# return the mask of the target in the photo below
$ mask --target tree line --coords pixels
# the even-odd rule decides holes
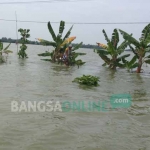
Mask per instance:
[[[21,41],[19,38],[17,42],[17,39],[14,39],[3,37],[0,39],[1,42],[8,43],[21,43]],[[81,48],[84,48],[95,49],[99,47],[96,45],[86,44],[82,44]],[[28,44],[39,45],[44,45],[40,43],[41,42],[28,40]],[[75,46],[78,44],[74,43],[71,45]]]

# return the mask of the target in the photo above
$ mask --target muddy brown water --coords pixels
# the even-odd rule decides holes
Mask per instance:
[[[121,69],[115,72],[101,66],[103,62],[101,60],[98,55],[89,49],[80,49],[79,52],[85,52],[88,54],[82,57],[87,63],[79,69],[76,67],[72,67],[68,68],[40,60],[42,58],[36,55],[51,48],[40,46],[28,45],[28,49],[27,51],[29,58],[25,60],[18,59],[16,52],[16,45],[12,44],[10,48],[15,52],[9,56],[7,63],[0,65],[0,150],[150,150],[150,71],[150,67],[143,66],[145,73],[141,74],[129,73],[124,69]],[[131,94],[132,98],[132,105],[130,108],[113,110],[109,107],[107,112],[102,111],[88,112],[71,112],[23,112],[11,112],[11,102],[15,101],[19,102],[24,101],[58,101],[62,102],[67,101],[71,102],[76,101],[101,101],[108,100],[112,94],[120,94],[125,93]],[[89,74],[101,77],[100,78],[100,87],[88,88],[85,86],[81,86],[71,81],[76,77],[83,75],[84,74]]]

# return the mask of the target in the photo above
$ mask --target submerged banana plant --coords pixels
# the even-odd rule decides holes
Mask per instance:
[[[141,37],[139,40],[139,41],[132,37],[132,35],[130,35],[124,31],[120,30],[119,30],[125,40],[128,41],[130,47],[132,51],[135,55],[137,57],[138,61],[137,73],[140,73],[142,68],[143,63],[145,63],[150,64],[150,55],[146,56],[146,53],[150,51],[149,47],[150,49],[150,24],[149,24],[143,29]]]
[[[66,42],[65,44],[66,39],[70,36],[72,28],[74,27],[72,25],[71,27],[68,31],[64,37],[62,37],[63,32],[65,28],[65,23],[66,22],[62,21],[60,23],[59,29],[59,33],[56,35],[52,27],[50,22],[48,22],[47,27],[48,25],[48,29],[52,37],[53,41],[49,41],[42,39],[38,39],[41,43],[42,45],[49,46],[53,46],[54,48],[52,60],[52,62],[56,62],[56,57],[59,52],[60,48],[62,45],[64,46],[69,43]],[[75,38],[73,39],[72,37],[69,42],[71,43]]]
[[[5,60],[3,54],[6,54],[8,56],[9,53],[14,53],[10,50],[8,50],[9,47],[11,43],[9,44],[4,48],[3,49],[3,44],[4,43],[0,42],[0,63],[5,62]]]
[[[42,45],[47,46],[53,46],[54,48],[55,49],[51,52],[47,52],[40,54],[37,55],[41,56],[49,56],[52,58],[48,61],[54,62],[57,62],[62,64],[62,56],[68,49],[69,44],[74,40],[77,38],[75,36],[71,37],[69,37],[71,33],[73,26],[71,26],[71,27],[65,35],[63,38],[63,33],[65,26],[65,22],[61,20],[59,28],[59,32],[57,36],[56,35],[52,27],[50,22],[48,22],[48,26],[47,24],[50,33],[52,37],[53,41],[49,41],[42,39],[38,38],[37,40],[41,42]],[[82,62],[82,60],[74,60],[80,55],[84,55],[84,53],[77,53],[74,51],[78,49],[82,46],[82,42],[80,43],[74,47],[73,47],[71,51],[72,51],[71,54],[68,59],[69,63],[69,65],[77,65],[79,68],[79,66],[84,64],[86,62]],[[49,59],[42,59],[47,61]],[[60,50],[61,48],[61,52],[60,54]]]
[[[114,32],[113,32],[111,40],[108,37],[104,29],[103,32],[103,33],[105,37],[106,42],[107,40],[107,45],[102,44],[100,43],[96,43],[102,48],[94,50],[95,51],[99,54],[99,56],[103,59],[105,63],[102,65],[104,66],[108,65],[109,67],[110,68],[115,70],[117,66],[118,67],[124,67],[124,65],[125,64],[121,63],[124,58],[125,60],[125,58],[130,56],[130,54],[121,55],[124,51],[127,46],[128,46],[128,42],[126,40],[122,42],[120,46],[118,46],[119,40],[119,35],[117,29],[114,29]]]

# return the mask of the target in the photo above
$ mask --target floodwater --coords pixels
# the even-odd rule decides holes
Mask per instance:
[[[79,51],[88,53],[81,58],[88,63],[78,69],[77,67],[72,67],[68,68],[40,60],[42,58],[36,55],[49,49],[48,47],[28,45],[28,49],[27,51],[29,58],[25,60],[18,59],[16,48],[16,44],[12,44],[10,48],[15,52],[9,56],[7,63],[0,65],[0,150],[150,150],[150,70],[150,66],[148,67],[144,66],[145,73],[141,74],[132,73],[128,73],[125,69],[121,69],[116,72],[111,71],[106,68],[101,66],[103,62],[101,60],[99,56],[90,49],[80,49]],[[107,111],[99,111],[89,112],[77,111],[61,112],[57,111],[47,112],[27,112],[23,111],[19,112],[11,112],[11,102],[16,100],[19,104],[22,101],[38,101],[54,101],[54,105],[56,101],[62,102],[67,101],[71,102],[78,101],[90,102],[88,101],[109,101],[111,94],[122,94],[124,93],[131,94],[132,98],[132,106],[128,108],[111,109],[108,105]],[[76,77],[82,76],[84,74],[89,74],[101,77],[100,78],[100,86],[98,87],[89,88],[85,86],[81,86],[76,83],[72,83],[72,80]]]

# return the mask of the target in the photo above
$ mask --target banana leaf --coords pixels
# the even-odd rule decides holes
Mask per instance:
[[[128,41],[130,43],[136,46],[136,47],[140,47],[140,43],[134,38],[133,39],[132,35],[130,35],[124,31],[119,29],[120,33],[122,34],[124,39]]]
[[[104,29],[103,32],[103,33],[105,37],[106,42],[107,40],[108,49],[107,47],[108,52],[112,53],[110,54],[115,54],[115,48],[108,37]]]
[[[64,30],[65,23],[66,22],[62,21],[61,20],[59,29],[59,33],[61,36]]]
[[[43,39],[37,38],[38,42],[39,40],[41,44],[45,46],[51,46],[56,47],[57,46],[55,42],[48,41]]]
[[[78,49],[82,46],[83,42],[80,43],[73,48],[72,51],[74,51]]]
[[[3,43],[0,42],[0,51],[4,50],[3,49]]]
[[[111,54],[107,51],[102,49],[98,49],[96,50],[98,54],[105,55]]]
[[[129,63],[129,66],[131,66],[136,62],[137,58],[138,57],[134,56]]]
[[[72,28],[74,27],[72,25],[71,27],[64,37],[63,41],[70,36]]]
[[[50,22],[49,21],[47,25],[49,30],[49,31],[54,41],[56,41],[56,36],[54,31],[52,27]]]
[[[150,64],[150,59],[146,59],[148,60],[145,60],[145,63]]]
[[[13,53],[13,51],[9,50],[4,50],[3,53],[10,54],[8,53]]]
[[[114,33],[113,31],[111,42],[115,48],[116,50],[119,40],[119,35],[117,29],[114,29]]]
[[[4,51],[8,49],[11,44],[11,42],[9,45],[4,48]]]
[[[141,41],[145,41],[149,35],[150,33],[150,24],[149,24],[143,29],[142,34],[140,40]]]
[[[117,62],[118,62],[125,58],[130,56],[130,54],[126,54],[117,58]]]

